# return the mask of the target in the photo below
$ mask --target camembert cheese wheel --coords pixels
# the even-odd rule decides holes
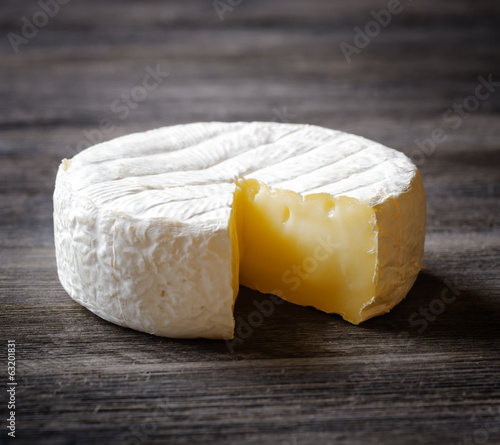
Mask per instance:
[[[275,294],[292,303],[334,313],[355,324],[389,311],[406,296],[422,266],[426,217],[425,192],[419,171],[404,154],[359,136],[311,125],[252,122],[225,123],[213,122],[172,126],[122,137],[86,149],[69,160],[63,160],[58,171],[54,196],[55,246],[59,278],[70,297],[107,321],[152,334],[171,337],[231,339],[234,331],[233,310],[240,284],[262,292]]]

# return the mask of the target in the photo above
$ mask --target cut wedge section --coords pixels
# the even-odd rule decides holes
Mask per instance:
[[[325,312],[340,314],[347,321],[356,324],[391,309],[404,295],[394,295],[393,301],[386,301],[378,291],[379,277],[384,274],[394,274],[394,270],[412,251],[405,254],[400,205],[405,206],[406,200],[403,196],[389,205],[371,207],[366,201],[345,197],[333,197],[324,193],[303,196],[290,190],[272,190],[266,185],[251,179],[239,181],[240,190],[236,195],[236,202],[239,246],[240,284],[264,293],[272,293],[290,302],[304,306],[311,306]],[[406,286],[401,287],[407,277],[395,276],[391,293],[405,292]]]

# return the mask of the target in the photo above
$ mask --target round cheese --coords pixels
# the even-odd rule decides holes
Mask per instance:
[[[291,302],[338,314],[355,324],[390,310],[407,294],[421,268],[425,233],[425,194],[418,170],[404,154],[358,136],[310,125],[252,122],[225,123],[213,122],[172,126],[122,137],[92,147],[61,163],[57,176],[54,198],[55,246],[59,278],[70,297],[103,318],[117,324],[153,334],[181,338],[232,338],[234,329],[233,308],[240,283],[263,292],[275,294]]]

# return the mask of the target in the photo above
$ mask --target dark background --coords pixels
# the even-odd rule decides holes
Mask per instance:
[[[0,0],[0,260],[1,418],[0,443],[87,444],[101,443],[244,444],[431,444],[500,443],[500,84],[481,100],[473,99],[481,75],[500,83],[500,5],[494,1],[401,1],[402,11],[347,63],[339,46],[343,42],[354,45],[355,27],[363,29],[373,18],[369,11],[387,9],[388,1],[282,1],[224,0],[218,5],[230,5],[221,22],[212,1],[69,1],[29,38],[23,37],[23,18],[44,23],[41,5],[34,1]],[[52,195],[57,165],[94,141],[171,124],[211,120],[230,121],[273,120],[316,124],[359,134],[407,153],[421,169],[428,198],[428,226],[424,270],[406,299],[389,314],[355,327],[337,317],[283,303],[233,351],[223,341],[161,339],[106,323],[70,299],[58,282],[53,246]],[[17,340],[16,440],[7,437],[7,339]],[[269,297],[242,288],[235,315],[246,321],[255,303]],[[147,67],[170,73],[146,98],[139,94]],[[14,49],[10,32],[27,40]],[[134,93],[137,98],[124,107],[125,96]]]

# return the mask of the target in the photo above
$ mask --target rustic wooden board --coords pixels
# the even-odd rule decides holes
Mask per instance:
[[[385,29],[347,63],[338,47],[341,41],[353,43],[355,25],[362,27],[371,20],[370,11],[387,7],[388,2],[371,0],[356,2],[244,0],[220,21],[211,1],[70,1],[15,54],[7,38],[8,32],[20,33],[23,16],[30,18],[41,8],[36,2],[6,0],[0,4],[0,263],[2,382],[0,443],[9,443],[6,426],[7,339],[17,341],[16,443],[65,444],[123,443],[222,444],[427,444],[500,443],[500,86],[468,116],[450,123],[443,114],[475,93],[479,75],[500,80],[500,5],[490,1],[407,1]],[[428,196],[428,228],[425,259],[427,266],[407,298],[389,314],[355,327],[336,317],[283,302],[239,344],[202,340],[188,341],[153,337],[109,324],[72,301],[59,284],[55,264],[52,227],[52,196],[56,168],[62,157],[71,157],[89,142],[176,123],[214,120],[276,120],[313,123],[360,134],[404,151],[419,164]],[[170,75],[133,108],[118,113],[111,105],[142,82],[146,67],[159,66]],[[236,306],[239,328],[265,296],[242,287]],[[443,127],[446,139],[423,154],[416,144]],[[101,119],[111,119],[114,129],[104,134],[97,131]]]

